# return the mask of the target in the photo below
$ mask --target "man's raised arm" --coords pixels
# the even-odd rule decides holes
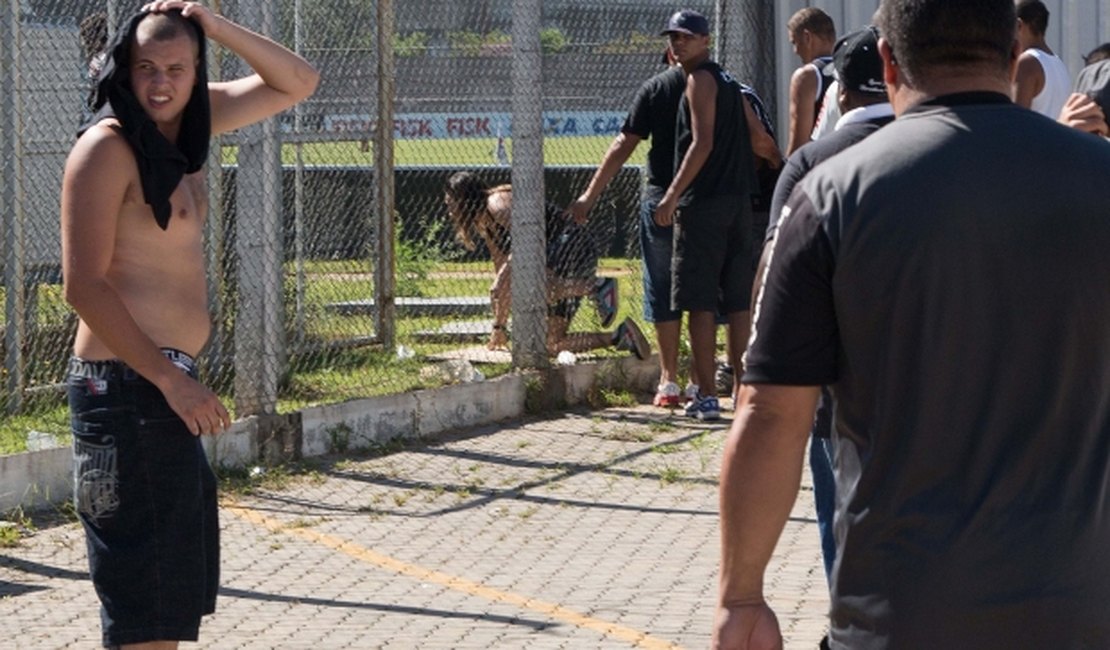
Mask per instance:
[[[176,0],[149,3],[145,8],[154,11],[181,10],[183,16],[199,23],[208,37],[242,58],[256,73],[230,82],[213,82],[209,84],[211,111],[211,131],[213,135],[233,130],[263,120],[291,107],[311,95],[315,90],[319,80],[319,73],[304,59],[285,47],[214,13],[199,3]]]

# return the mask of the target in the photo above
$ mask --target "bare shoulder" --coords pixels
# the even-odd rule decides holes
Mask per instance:
[[[113,120],[105,120],[91,127],[78,138],[67,159],[66,169],[67,174],[84,172],[93,173],[99,176],[127,176],[134,173],[136,166],[133,152],[125,137],[115,127],[119,125]]]
[[[62,217],[65,222],[80,213],[84,221],[99,215],[110,221],[115,219],[124,203],[135,199],[138,185],[138,170],[133,152],[125,137],[108,122],[102,122],[92,127],[78,138],[66,161],[62,190]]]
[[[703,69],[696,69],[688,75],[688,83],[706,83],[714,79],[714,75],[709,70]]]
[[[1039,60],[1028,50],[1027,50],[1018,57],[1016,76],[1019,78],[1035,78],[1038,76],[1043,76],[1043,69]]]
[[[706,70],[697,70],[689,75],[686,91],[688,96],[696,104],[700,104],[711,101],[715,98],[717,91],[717,83],[713,74]]]
[[[790,86],[791,95],[796,95],[805,90],[809,89],[816,94],[817,82],[817,78],[812,65],[807,64],[796,68],[791,77]]]

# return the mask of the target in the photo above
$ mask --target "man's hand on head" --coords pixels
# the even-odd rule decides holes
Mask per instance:
[[[141,10],[156,13],[176,10],[180,10],[183,17],[197,22],[204,31],[206,35],[211,36],[218,27],[217,17],[209,8],[198,2],[192,2],[181,0],[162,0],[151,2],[144,5]]]

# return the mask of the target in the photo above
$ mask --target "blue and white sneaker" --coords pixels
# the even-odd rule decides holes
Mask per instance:
[[[720,419],[720,407],[718,397],[706,396],[708,397],[701,397],[697,404],[697,410],[696,415],[697,419],[705,421],[715,421]]]
[[[720,407],[718,398],[711,396],[704,396],[699,393],[690,401],[686,404],[685,413],[688,417],[696,418],[705,421],[720,420]]]
[[[616,279],[611,277],[597,277],[593,297],[600,321],[601,327],[606,328],[610,326],[616,317],[618,309],[618,287]]]

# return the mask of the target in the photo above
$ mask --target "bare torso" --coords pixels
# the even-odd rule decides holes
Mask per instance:
[[[207,290],[203,248],[204,223],[208,209],[205,169],[185,176],[171,197],[172,213],[167,230],[163,231],[156,223],[150,206],[144,202],[136,167],[120,210],[108,276],[109,281],[142,331],[158,346],[175,348],[194,356],[200,352],[209,337],[211,325],[207,304]],[[75,356],[91,360],[116,358],[83,321],[78,326],[74,347]]]

